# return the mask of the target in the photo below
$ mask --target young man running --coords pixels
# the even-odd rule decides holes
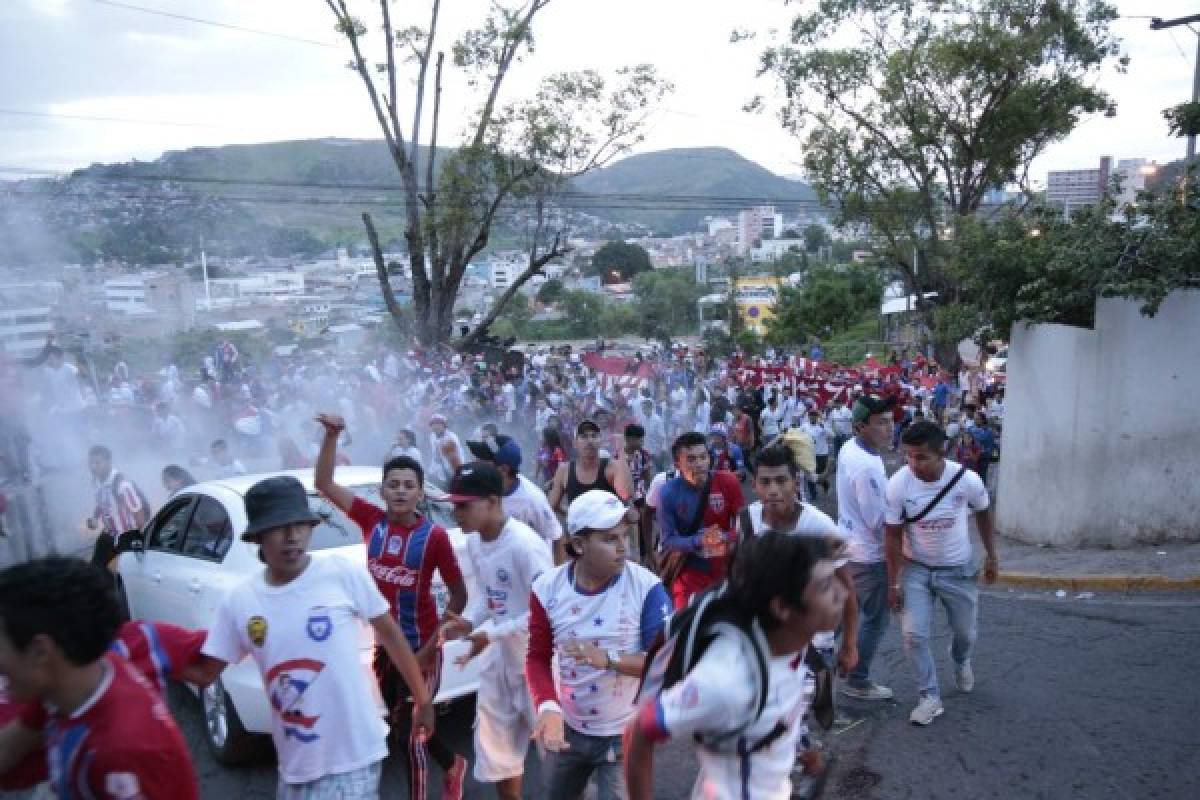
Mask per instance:
[[[39,743],[35,735],[43,729],[52,787],[59,798],[199,798],[196,779],[184,739],[172,720],[159,693],[127,659],[109,650],[119,627],[120,614],[111,575],[82,561],[55,557],[14,566],[0,572],[0,677],[13,701],[43,704],[24,707],[19,724],[7,726],[0,741],[0,774],[9,769]]]
[[[973,512],[986,555],[983,574],[984,583],[994,583],[998,568],[987,491],[979,475],[944,457],[944,433],[934,422],[922,421],[910,425],[901,438],[907,463],[888,481],[886,527],[889,605],[901,615],[904,646],[917,674],[920,699],[910,715],[910,722],[924,727],[944,712],[930,641],[935,601],[942,602],[952,632],[951,657],[955,664],[955,684],[964,694],[975,688],[971,658],[977,634],[978,576],[968,532],[968,514]]]
[[[573,560],[544,574],[534,583],[530,606],[530,639],[525,671],[538,715],[533,737],[550,753],[546,794],[553,800],[574,800],[581,797],[591,774],[596,773],[599,800],[614,800],[624,796],[621,771],[622,733],[626,722],[636,713],[635,700],[647,649],[659,634],[671,612],[670,599],[656,575],[627,559],[625,508],[616,495],[594,489],[581,495],[569,507],[567,521]],[[552,662],[558,657],[557,686]]]
[[[437,694],[442,668],[442,655],[437,635],[438,614],[431,587],[433,572],[438,572],[449,593],[447,610],[460,614],[468,600],[466,588],[447,532],[417,511],[424,494],[424,471],[418,462],[407,456],[392,457],[384,465],[380,495],[386,508],[375,506],[334,481],[337,443],[346,425],[339,415],[321,414],[316,418],[325,431],[314,472],[315,486],[359,526],[366,540],[368,568],[422,668],[426,688],[431,697]],[[394,711],[402,734],[407,731],[406,761],[411,797],[426,797],[428,755],[432,755],[444,773],[442,798],[460,798],[467,763],[436,737],[425,740],[408,724],[412,717],[410,691],[382,648],[377,649],[375,662],[385,704]]]
[[[319,519],[311,512],[304,487],[291,476],[275,476],[256,483],[244,495],[248,523],[242,539],[257,544],[264,568],[233,588],[219,606],[203,652],[205,659],[196,683],[208,686],[226,666],[250,655],[257,664],[273,711],[273,734],[280,776],[278,799],[338,797],[342,800],[377,798],[389,730],[373,672],[360,658],[362,626],[367,621],[416,700],[413,723],[418,736],[429,737],[435,728],[431,697],[416,659],[384,596],[363,567],[334,553],[308,554],[308,546]]]
[[[534,716],[524,671],[529,635],[529,598],[534,580],[554,566],[544,541],[527,525],[506,515],[503,507],[501,478],[494,466],[484,462],[472,462],[458,467],[450,483],[449,498],[454,504],[455,518],[468,537],[468,553],[487,602],[473,607],[470,619],[447,612],[442,634],[448,639],[468,637],[472,649],[461,658],[464,662],[483,652],[477,701],[477,718],[474,730],[474,778],[481,783],[495,783],[500,800],[520,799],[525,760],[534,726]]]
[[[811,700],[809,675],[803,664],[803,654],[817,631],[836,629],[845,602],[843,585],[836,576],[831,544],[824,539],[771,532],[743,543],[723,594],[713,601],[725,623],[712,629],[716,637],[682,679],[642,701],[638,715],[628,724],[625,741],[625,770],[630,800],[648,800],[653,797],[653,748],[668,738],[693,741],[701,766],[692,797],[788,799],[800,724]],[[755,681],[744,678],[765,668],[769,690],[761,707]]]

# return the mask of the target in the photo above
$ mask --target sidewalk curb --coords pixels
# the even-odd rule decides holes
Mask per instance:
[[[1200,575],[1183,578],[1174,578],[1158,575],[1113,574],[1107,575],[1061,575],[1036,573],[1000,572],[994,585],[1016,588],[1079,591],[1130,592],[1147,591],[1200,591]]]

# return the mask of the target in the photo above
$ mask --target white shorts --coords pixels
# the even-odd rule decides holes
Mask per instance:
[[[507,664],[502,648],[493,643],[487,650],[488,661],[481,666],[479,688],[477,694],[477,713],[474,731],[474,759],[473,776],[479,783],[492,783],[522,775],[533,729],[534,712],[522,665]]]

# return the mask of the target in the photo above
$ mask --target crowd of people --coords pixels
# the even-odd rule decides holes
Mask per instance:
[[[40,392],[80,391],[70,422],[87,437],[117,436],[112,420],[153,409],[139,439],[161,458],[163,490],[169,495],[197,479],[311,467],[316,488],[361,528],[367,547],[367,568],[307,553],[315,518],[300,483],[288,476],[265,477],[246,493],[246,540],[257,547],[264,567],[226,597],[207,633],[141,624],[147,638],[190,643],[169,659],[169,676],[203,687],[243,657],[255,660],[274,709],[280,798],[377,797],[391,721],[414,798],[427,795],[430,759],[440,767],[442,797],[461,797],[466,770],[505,798],[519,798],[531,739],[545,751],[545,797],[578,798],[592,779],[601,798],[651,798],[655,746],[669,738],[690,742],[700,757],[695,796],[785,798],[824,773],[818,731],[833,724],[833,693],[868,703],[895,695],[871,677],[872,658],[894,613],[918,680],[911,722],[926,726],[945,711],[929,644],[936,600],[947,610],[957,688],[972,690],[978,575],[967,530],[973,516],[985,554],[983,579],[994,579],[998,566],[990,522],[987,466],[998,456],[1004,385],[972,372],[953,379],[922,357],[849,368],[783,353],[715,360],[683,348],[617,358],[552,349],[500,360],[380,350],[350,365],[311,359],[247,365],[227,343],[203,361],[190,385],[172,364],[132,380],[124,364],[108,381],[108,402],[88,396],[82,371],[67,380],[61,353],[48,352]],[[103,578],[122,532],[145,524],[153,502],[114,462],[114,451],[133,439],[110,438],[87,453],[95,490],[93,566],[57,557],[0,571],[0,709],[0,788],[32,785],[47,777],[59,797],[196,797],[195,774],[148,670],[127,652],[111,583]],[[440,737],[431,703],[439,684],[445,642],[468,641],[464,660],[481,659],[471,764]],[[479,597],[471,599],[446,531],[419,511],[427,484],[437,485],[464,534]],[[380,507],[337,483],[337,466],[382,463]],[[154,758],[122,738],[70,733],[84,715],[92,730],[170,728]],[[356,622],[372,627],[378,644],[374,672],[364,677],[357,652]],[[56,469],[35,433],[30,450],[34,468]],[[889,478],[881,453],[902,448],[906,464]],[[440,614],[430,590],[436,572],[449,600]],[[836,497],[836,518],[813,504],[823,495]]]

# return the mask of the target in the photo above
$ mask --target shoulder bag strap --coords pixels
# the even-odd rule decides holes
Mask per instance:
[[[966,466],[960,466],[959,470],[952,478],[927,505],[922,511],[913,517],[905,517],[904,521],[907,523],[914,523],[919,521],[925,517],[949,493],[962,477],[966,470]]]

